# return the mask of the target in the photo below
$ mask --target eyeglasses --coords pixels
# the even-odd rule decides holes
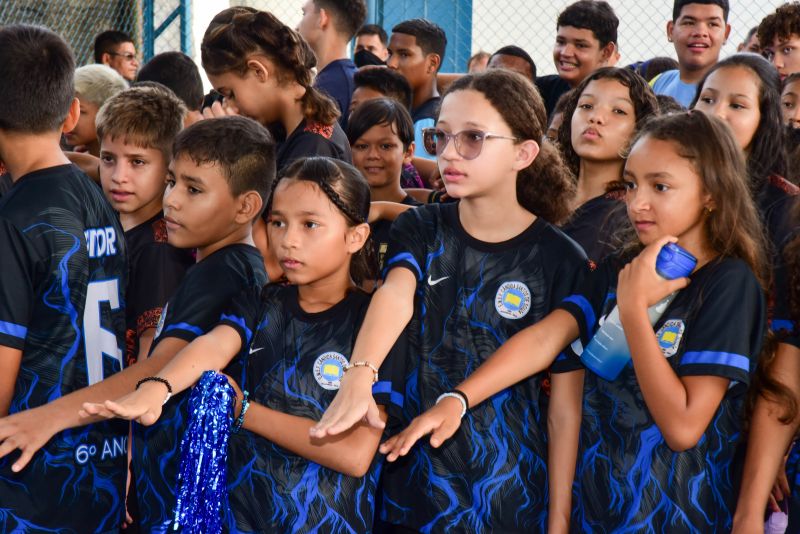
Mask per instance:
[[[426,151],[431,155],[439,156],[443,153],[451,139],[453,139],[456,152],[462,157],[467,160],[471,160],[477,158],[480,154],[485,139],[506,139],[518,142],[519,138],[506,136],[485,132],[478,130],[465,130],[452,134],[437,128],[425,128],[423,131],[423,145]]]
[[[107,52],[110,55],[123,57],[125,60],[129,61],[133,61],[137,59],[135,54],[129,53]]]

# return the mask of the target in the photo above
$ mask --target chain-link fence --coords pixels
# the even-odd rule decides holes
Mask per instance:
[[[288,25],[296,27],[301,17],[302,0],[0,0],[0,24],[19,22],[43,24],[62,34],[73,47],[80,64],[91,62],[94,36],[104,30],[112,28],[130,32],[143,56],[168,50],[183,50],[199,60],[199,41],[207,24],[215,13],[231,5],[248,5],[273,12]],[[555,39],[557,14],[573,0],[366,0],[369,10],[368,21],[378,23],[388,31],[399,21],[417,17],[427,18],[442,26],[448,35],[448,48],[442,71],[447,72],[463,72],[470,55],[480,50],[491,52],[505,45],[515,44],[527,50],[534,59],[541,74],[555,73],[551,53]],[[673,0],[608,0],[620,19],[619,40],[622,65],[657,56],[676,56],[666,37],[666,23],[671,17]],[[733,0],[729,20],[733,30],[721,55],[732,54],[750,29],[784,0]]]

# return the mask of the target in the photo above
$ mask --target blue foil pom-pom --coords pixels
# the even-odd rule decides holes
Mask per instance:
[[[222,531],[221,509],[227,498],[226,469],[226,458],[235,398],[235,393],[226,376],[212,371],[206,371],[192,391],[189,401],[190,419],[181,443],[181,461],[178,481],[177,502],[173,529],[194,533],[218,533]]]

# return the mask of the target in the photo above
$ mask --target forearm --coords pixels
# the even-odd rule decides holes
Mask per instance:
[[[579,335],[579,328],[574,318],[566,311],[556,310],[539,322],[517,333],[500,346],[497,351],[463,382],[456,387],[468,397],[471,406],[476,406],[498,392],[548,368],[559,353],[565,347]]]
[[[550,493],[548,532],[568,532],[572,507],[571,501],[573,484],[577,460],[582,412],[582,393],[584,377],[584,370],[560,374],[553,374],[551,378],[552,392],[548,414],[548,477]]]
[[[259,435],[276,444],[296,454],[330,469],[352,476],[361,477],[366,473],[376,453],[382,431],[363,424],[359,424],[340,434],[319,439],[310,438],[309,429],[317,423],[313,420],[283,413],[252,402],[244,420],[244,428]],[[381,408],[381,418],[386,421],[386,413]]]

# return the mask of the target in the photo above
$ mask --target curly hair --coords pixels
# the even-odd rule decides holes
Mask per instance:
[[[295,82],[306,90],[301,100],[304,118],[327,125],[334,124],[340,114],[336,103],[313,86],[313,69],[316,65],[316,57],[307,43],[298,33],[281,22],[273,14],[246,7],[232,7],[217,14],[212,20],[204,35],[201,47],[202,66],[208,74],[215,75],[231,72],[244,75],[248,68],[247,64],[252,55],[259,54],[268,57],[277,66],[279,82],[285,84]]]
[[[800,2],[791,2],[778,7],[776,11],[765,17],[758,26],[757,33],[759,44],[762,49],[772,47],[776,39],[787,39],[794,35],[800,36]]]
[[[490,69],[482,73],[466,75],[453,82],[443,97],[442,102],[452,93],[464,90],[472,90],[481,93],[504,119],[517,139],[533,140],[540,145],[540,151],[533,163],[518,173],[516,187],[518,202],[526,209],[552,223],[558,223],[569,215],[569,202],[575,191],[575,185],[556,148],[549,143],[541,143],[548,124],[542,98],[531,82],[520,74],[502,69]]]
[[[581,82],[570,94],[564,105],[563,112],[564,119],[558,131],[557,143],[561,151],[563,159],[575,178],[579,176],[580,158],[573,148],[571,120],[582,94],[591,82],[599,80],[615,80],[629,89],[629,95],[633,104],[637,130],[647,119],[659,114],[659,107],[656,97],[651,88],[641,76],[632,70],[614,67],[604,67],[595,71]]]

